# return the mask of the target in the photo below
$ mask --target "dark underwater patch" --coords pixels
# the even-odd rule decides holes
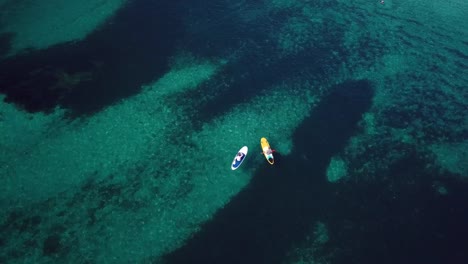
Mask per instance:
[[[468,230],[465,224],[468,219],[468,210],[465,205],[468,200],[468,196],[465,191],[468,185],[457,180],[452,176],[437,173],[425,167],[429,161],[423,159],[418,153],[413,151],[393,164],[389,170],[379,171],[378,177],[371,181],[363,181],[357,180],[338,185],[339,192],[326,214],[325,219],[328,224],[331,243],[337,250],[334,263],[462,263],[466,260],[465,247],[468,241],[466,237]],[[449,194],[441,195],[434,190],[434,180],[442,181],[445,186],[451,190]]]
[[[7,32],[8,33],[0,33],[0,59],[4,56],[10,51],[11,47],[12,39],[14,35],[15,34],[11,33]]]
[[[131,1],[125,6],[110,20],[99,29],[92,33],[82,41],[59,44],[43,50],[31,50],[4,60],[0,62],[0,80],[2,84],[0,92],[6,95],[6,101],[13,103],[30,112],[51,112],[57,105],[67,109],[72,116],[90,114],[140,91],[142,85],[149,83],[163,74],[168,68],[168,58],[174,55],[176,43],[183,33],[182,26],[179,17],[183,15],[177,13],[177,1],[161,1],[138,0]]]
[[[43,247],[43,254],[46,256],[50,256],[59,253],[61,246],[60,236],[55,234],[49,236],[44,240]]]
[[[274,86],[292,78],[323,80],[330,78],[329,73],[335,72],[338,67],[346,58],[347,52],[341,44],[344,36],[344,28],[332,19],[326,19],[313,33],[312,39],[304,44],[304,49],[294,54],[283,55],[275,40],[279,27],[288,23],[291,14],[283,14],[284,10],[261,14],[252,23],[232,23],[236,20],[217,17],[228,14],[229,18],[237,18],[236,11],[229,12],[230,4],[223,4],[229,9],[209,17],[211,27],[208,22],[203,22],[195,28],[200,34],[191,39],[187,39],[184,43],[185,48],[205,57],[222,55],[232,59],[217,76],[203,84],[195,91],[189,91],[180,96],[181,105],[189,105],[196,110],[194,114],[195,129],[217,117],[223,115],[237,105],[250,100]],[[363,49],[368,48],[369,39],[362,40],[366,45]],[[195,8],[194,14],[204,12]],[[329,3],[319,3],[325,7]],[[213,26],[213,21],[218,21]],[[232,54],[242,54],[237,56]]]

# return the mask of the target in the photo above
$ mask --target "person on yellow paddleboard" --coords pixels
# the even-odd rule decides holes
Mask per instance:
[[[270,148],[266,151],[262,151],[261,154],[265,155],[269,155],[277,151],[275,150]]]

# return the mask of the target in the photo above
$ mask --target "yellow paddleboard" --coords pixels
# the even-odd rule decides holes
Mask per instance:
[[[261,138],[261,143],[262,151],[264,155],[268,162],[272,165],[274,164],[274,160],[273,153],[269,144],[269,143],[265,137]]]

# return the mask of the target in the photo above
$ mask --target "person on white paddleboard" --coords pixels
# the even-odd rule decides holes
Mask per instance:
[[[240,152],[236,155],[236,160],[239,161],[241,161],[242,157],[243,159],[244,154]]]

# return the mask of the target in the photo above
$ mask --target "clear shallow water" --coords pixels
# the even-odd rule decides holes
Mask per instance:
[[[102,25],[81,39],[3,57],[0,66],[0,92],[5,96],[0,111],[2,136],[0,158],[2,211],[0,263],[40,263],[59,262],[82,263],[390,263],[398,262],[461,263],[466,262],[467,174],[466,71],[468,48],[466,29],[461,26],[468,6],[460,1],[450,1],[443,4],[427,1],[373,3],[366,1],[291,1],[183,3],[158,1],[133,1],[122,7]],[[256,150],[264,135],[278,152],[276,165],[270,167]],[[233,156],[243,144],[252,149],[242,167],[233,173],[229,167]],[[6,30],[1,36],[3,55],[13,50],[22,35]],[[14,22],[2,19],[6,29]]]

